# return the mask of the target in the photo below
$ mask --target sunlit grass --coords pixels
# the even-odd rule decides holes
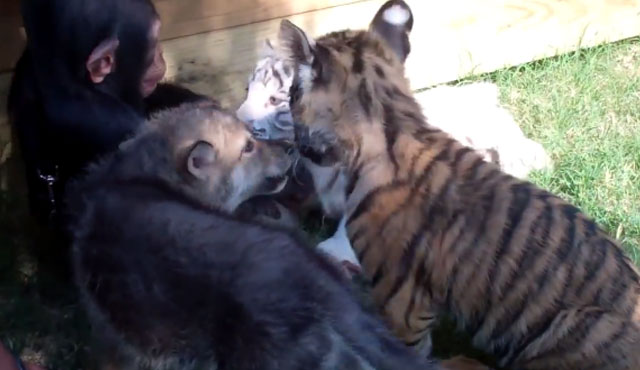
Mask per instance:
[[[604,45],[494,73],[487,77],[500,87],[503,102],[508,106],[527,135],[543,144],[555,163],[554,170],[534,173],[530,176],[534,182],[572,202],[607,229],[610,234],[619,239],[636,263],[640,263],[640,39],[636,38],[611,45]]]

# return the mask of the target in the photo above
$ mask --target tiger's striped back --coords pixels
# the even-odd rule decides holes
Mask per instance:
[[[500,366],[519,369],[640,369],[640,285],[638,271],[613,239],[575,207],[551,193],[502,172],[497,165],[484,161],[477,153],[426,122],[404,75],[403,59],[406,55],[407,26],[388,22],[411,18],[398,16],[398,11],[409,8],[400,0],[390,0],[379,12],[368,31],[346,31],[332,33],[313,40],[291,23],[282,22],[280,38],[284,53],[297,64],[291,107],[295,121],[305,123],[297,139],[315,183],[337,177],[343,185],[320,189],[319,197],[333,200],[331,212],[342,212],[347,218],[347,234],[366,274],[372,281],[374,299],[396,334],[415,347],[429,350],[430,330],[441,314],[450,313],[472,337],[475,345],[497,356]],[[392,16],[386,13],[391,9],[397,12]]]

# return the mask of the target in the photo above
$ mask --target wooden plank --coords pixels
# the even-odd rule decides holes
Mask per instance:
[[[163,22],[160,38],[164,40],[267,20],[357,2],[363,0],[236,0],[232,1],[224,0],[152,0]],[[20,33],[22,22],[19,4],[19,0],[0,0],[0,45],[4,46],[0,54],[0,71],[7,71],[13,68],[24,46],[24,41]]]
[[[195,90],[219,98],[224,105],[234,106],[243,96],[248,74],[254,66],[262,43],[266,38],[276,39],[281,19],[267,21],[173,40],[165,41],[163,45],[168,67],[167,75],[168,79],[178,82]],[[377,10],[386,0],[369,0],[352,4],[286,17],[296,24],[302,27],[310,34],[315,36],[339,29],[351,27],[356,28],[366,27]]]
[[[231,27],[322,9],[358,2],[363,0],[237,0],[233,1],[225,0],[192,0],[188,2],[181,0],[153,0],[163,22],[161,36],[163,40]]]
[[[640,0],[459,0],[452,2],[440,2],[409,0],[409,4],[415,12],[416,21],[412,38],[413,51],[407,62],[407,72],[414,88],[421,88],[444,82],[455,80],[469,75],[494,71],[504,67],[513,66],[585,47],[616,41],[640,35]]]
[[[22,20],[20,14],[19,0],[0,0],[0,44],[2,48],[0,52],[0,71],[5,71],[11,69],[14,65],[23,49],[24,42],[19,29],[22,25]]]
[[[412,36],[412,52],[407,62],[407,72],[414,90],[454,80],[472,73],[487,72],[572,50],[580,46],[589,46],[640,35],[640,0],[592,0],[587,4],[580,0],[457,0],[453,3],[407,0],[414,12],[415,24]],[[266,37],[276,38],[280,20],[274,19],[233,28],[164,41],[165,53],[168,64],[168,78],[184,84],[202,93],[212,95],[232,107],[242,99],[247,76],[255,63],[260,44]],[[384,0],[370,0],[287,17],[314,36],[342,28],[364,28]]]
[[[454,2],[436,2],[420,0],[407,0],[414,13],[414,29],[411,36],[412,51],[407,61],[407,72],[414,90],[458,79],[474,73],[488,72],[580,48],[640,35],[640,0],[592,0],[587,3],[582,0],[458,0]],[[232,105],[236,104],[242,96],[247,74],[254,65],[259,44],[265,37],[276,38],[280,20],[278,19],[165,42],[165,55],[169,63],[168,76],[200,92],[211,94]],[[366,26],[384,0],[370,0],[354,4],[288,17],[292,21],[315,36],[342,28],[361,28]]]

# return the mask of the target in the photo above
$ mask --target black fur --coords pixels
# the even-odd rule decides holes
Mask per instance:
[[[371,29],[380,35],[385,40],[401,61],[404,63],[411,50],[409,39],[409,34],[413,26],[413,16],[410,8],[403,0],[390,0],[383,5],[376,14],[371,24]],[[395,25],[385,22],[383,15],[386,10],[394,5],[403,7],[405,9],[409,12],[409,17],[406,23],[402,25]]]
[[[195,103],[200,102],[205,103],[209,103],[216,107],[220,107],[219,102],[216,101],[207,96],[202,95],[180,86],[174,84],[160,83],[151,95],[144,99],[144,106],[147,117],[158,111],[171,108],[176,107],[184,103]]]
[[[22,9],[28,41],[27,47],[17,64],[10,91],[8,109],[26,167],[30,196],[34,213],[45,219],[49,215],[48,192],[36,172],[53,173],[56,166],[60,180],[54,191],[59,206],[62,202],[60,198],[64,183],[81,172],[89,162],[113,150],[142,123],[145,113],[193,100],[205,98],[178,87],[163,86],[150,97],[148,108],[138,89],[145,69],[146,54],[149,49],[147,35],[157,13],[149,0],[120,0],[97,4],[79,0],[25,0]],[[116,58],[117,69],[100,84],[95,85],[88,80],[85,64],[90,53],[98,43],[111,36],[117,36],[120,42]]]
[[[8,111],[19,152],[23,160],[31,212],[41,224],[52,228],[63,249],[56,252],[66,261],[67,234],[63,194],[68,181],[82,172],[88,163],[117,148],[118,144],[134,132],[143,121],[146,113],[183,102],[204,98],[183,89],[164,85],[146,101],[141,97],[140,84],[146,65],[146,54],[149,49],[148,34],[153,21],[158,16],[150,0],[112,0],[105,2],[77,0],[24,0],[21,6],[28,40],[26,48],[16,66],[9,94]],[[102,84],[91,84],[85,66],[88,56],[97,45],[109,37],[118,37],[120,43],[116,55],[116,72],[110,73]],[[51,189],[41,175],[57,177]]]
[[[95,332],[108,342],[117,344],[119,354],[128,354],[119,368],[136,368],[145,362],[153,368],[208,369],[278,369],[435,369],[435,365],[420,360],[394,338],[377,318],[363,311],[338,268],[300,240],[283,231],[242,221],[199,204],[197,200],[184,196],[168,184],[154,178],[136,179],[119,176],[120,163],[127,162],[126,156],[114,155],[94,170],[88,178],[72,187],[73,194],[83,194],[72,198],[77,224],[73,252],[76,277],[94,322],[100,323]],[[109,358],[121,358],[111,353],[103,353]]]

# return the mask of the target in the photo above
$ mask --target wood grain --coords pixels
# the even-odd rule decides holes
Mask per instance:
[[[414,13],[414,29],[411,36],[412,51],[407,61],[407,73],[415,90],[458,79],[472,74],[488,72],[577,49],[640,35],[640,0],[590,0],[587,5],[583,0],[460,0],[449,2],[436,2],[420,0],[407,0]],[[268,37],[276,38],[280,20],[276,19],[165,42],[165,54],[169,62],[168,77],[202,92],[213,95],[234,106],[242,97],[247,74],[254,65],[261,41]],[[353,4],[287,17],[313,36],[343,28],[361,28],[366,26],[384,0],[371,0]]]
[[[153,0],[163,22],[163,27],[161,35],[161,39],[168,39],[252,23],[322,9],[358,2],[363,0],[236,0],[232,1],[226,0]]]
[[[457,79],[473,74],[488,72],[575,50],[582,47],[589,47],[640,35],[640,0],[460,0],[449,2],[407,0],[415,11],[417,19],[412,37],[413,53],[407,62],[407,74],[411,76],[413,87],[419,88]]]
[[[255,65],[262,42],[267,38],[276,40],[281,18],[269,21],[253,23],[248,25],[166,41],[163,45],[168,67],[167,78],[206,94],[212,95],[227,105],[233,106],[242,98],[249,73]],[[347,5],[286,17],[303,28],[310,34],[316,36],[338,29],[351,27],[356,28],[366,27],[377,10],[386,0],[370,0]]]
[[[498,0],[457,0],[450,2],[437,2],[422,0],[406,0],[413,10],[415,21],[411,37],[412,51],[407,61],[407,73],[415,90],[455,80],[476,73],[488,72],[577,49],[640,35],[640,0]],[[261,42],[267,37],[275,39],[281,19],[270,20],[164,41],[165,54],[168,64],[168,79],[181,83],[197,91],[214,96],[233,108],[243,97],[248,74],[254,65]],[[384,0],[367,0],[346,5],[293,15],[288,18],[314,36],[343,28],[361,28],[366,26]],[[0,74],[0,112],[5,112],[4,105],[9,78]],[[4,142],[2,124],[6,118],[0,117],[0,143]],[[173,21],[177,24],[188,16],[176,14]],[[156,0],[159,5],[164,1],[169,3],[181,0]]]
[[[22,25],[22,20],[20,14],[19,0],[0,0],[0,71],[5,71],[9,70],[13,67],[24,47],[24,42],[19,29]]]
[[[164,40],[227,28],[326,8],[357,2],[361,0],[217,0],[152,0],[163,22],[160,38]],[[19,5],[19,0],[0,0],[0,45],[4,46],[0,52],[0,71],[7,71],[13,68],[24,46],[24,42],[19,30],[22,25],[22,21]]]

